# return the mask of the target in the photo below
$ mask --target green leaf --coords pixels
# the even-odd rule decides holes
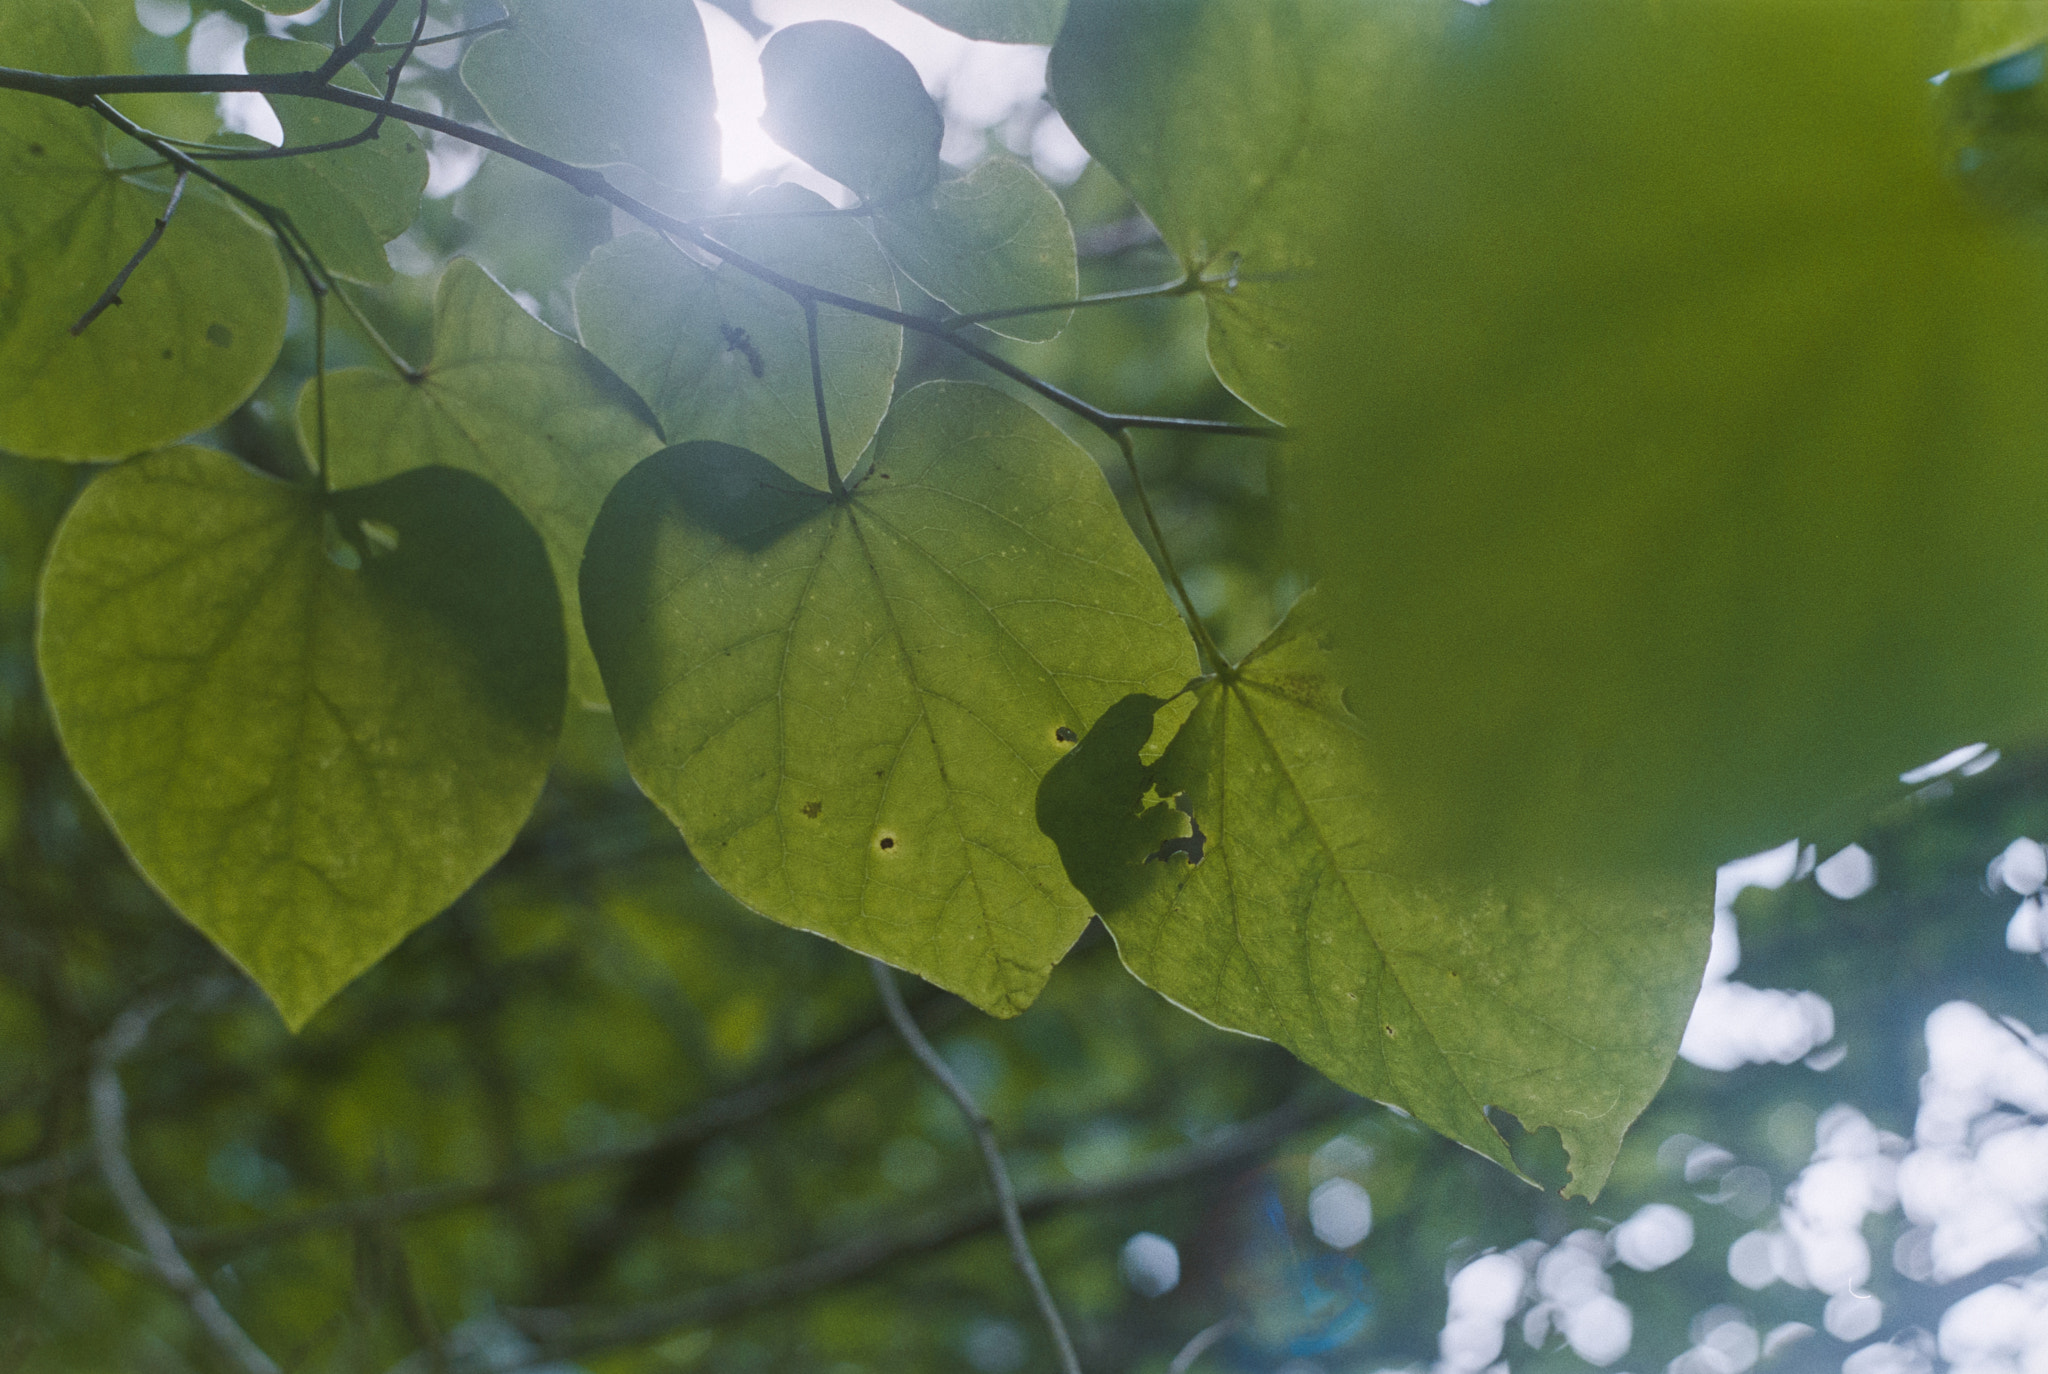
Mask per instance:
[[[2048,736],[2048,639],[2032,632],[2048,599],[2048,272],[2035,191],[2024,215],[1963,156],[1983,130],[1944,124],[1952,86],[1926,83],[1941,12],[1926,6],[1654,5],[1635,0],[1538,1],[1471,11],[1461,32],[1398,53],[1413,83],[1388,92],[1341,185],[1343,261],[1323,278],[1328,308],[1313,356],[1318,434],[1298,452],[1297,477],[1356,656],[1351,666],[1374,761],[1417,859],[1592,872],[1706,864],[1816,829],[1839,834],[1916,765],[1979,739],[2012,746]]]
[[[1210,316],[1209,352],[1219,379],[1249,404],[1279,421],[1296,420],[1303,331],[1322,303],[1315,244],[1342,241],[1337,201],[1328,194],[1328,176],[1347,165],[1365,130],[1372,94],[1389,79],[1399,36],[1477,22],[1457,3],[1370,5],[1313,0],[1074,0],[1047,69],[1052,98],[1082,144],[1130,190],[1189,274],[1199,277]]]
[[[433,358],[415,379],[382,367],[349,368],[327,379],[330,478],[340,489],[372,483],[412,469],[440,465],[477,473],[502,490],[537,528],[556,571],[567,624],[572,689],[584,702],[603,702],[601,685],[583,637],[575,591],[576,570],[593,519],[614,482],[662,442],[637,399],[589,353],[529,315],[475,264],[460,258],[448,265],[435,298]],[[316,451],[316,390],[310,382],[299,397],[299,425],[309,452]]]
[[[195,178],[165,233],[122,288],[119,300],[78,337],[70,331],[141,247],[167,203],[172,179],[160,173],[123,173],[109,166],[95,116],[46,97],[0,92],[0,286],[0,447],[30,456],[78,459],[121,457],[211,425],[231,412],[256,388],[280,350],[284,333],[287,284],[276,250],[266,233]],[[46,0],[40,4],[0,6],[0,64],[73,74],[98,70],[101,56],[87,14],[72,0]]]
[[[1058,196],[1028,166],[1008,157],[990,157],[959,177],[943,180],[918,197],[883,207],[874,218],[875,234],[903,272],[936,299],[961,314],[1071,300],[1079,291],[1074,233]],[[991,321],[987,327],[1002,335],[1030,342],[1056,338],[1072,311],[1056,311]]]
[[[884,203],[918,195],[939,180],[943,118],[908,58],[863,28],[836,21],[814,21],[779,29],[760,53],[767,104],[761,126],[784,147],[869,201]]]
[[[2048,38],[2048,0],[1952,0],[1953,36],[1945,56],[1944,69],[1969,69],[2007,58]]]
[[[427,155],[413,131],[398,121],[386,120],[376,138],[348,148],[290,158],[230,161],[219,166],[238,186],[286,212],[328,268],[348,279],[368,283],[387,282],[393,274],[382,246],[405,231],[415,219],[428,174]],[[369,127],[371,115],[309,98],[272,96],[268,99],[283,128],[285,148],[324,144],[353,137]],[[248,42],[245,55],[252,74],[287,73],[317,68],[331,52],[320,44],[274,39],[259,35]],[[336,86],[381,95],[358,69],[349,68],[335,75]],[[266,146],[253,139],[227,134],[214,140],[257,150]]]
[[[999,42],[1049,44],[1057,37],[1067,6],[1067,0],[899,0],[910,9],[955,32],[974,39]]]
[[[672,442],[712,440],[750,449],[814,486],[825,482],[804,313],[790,297],[729,265],[706,269],[654,234],[631,234],[598,249],[578,280],[575,294],[578,328],[586,344],[648,401]],[[868,229],[854,218],[817,214],[829,208],[822,198],[797,186],[779,186],[756,193],[743,204],[747,217],[718,226],[720,239],[753,260],[806,283],[894,309],[899,305],[893,270]],[[819,312],[820,354],[835,448],[848,464],[867,446],[887,411],[902,350],[902,327],[824,305]]]
[[[530,147],[579,166],[633,164],[666,185],[688,189],[712,184],[718,177],[718,136],[708,44],[695,5],[667,0],[507,0],[513,26],[475,39],[460,65],[463,82],[502,131]]]
[[[408,932],[454,900],[506,849],[539,795],[563,714],[564,662],[555,595],[539,540],[508,502],[475,476],[427,470],[331,498],[260,475],[217,451],[179,447],[106,472],[79,498],[56,537],[43,578],[38,653],[50,705],[67,753],[145,876],[262,986],[294,1029]]]
[[[1347,1088],[1394,1105],[1510,1169],[1517,1167],[1483,1109],[1503,1107],[1530,1128],[1557,1127],[1570,1157],[1575,1192],[1597,1195],[1629,1126],[1666,1078],[1699,986],[1707,947],[1710,880],[1664,885],[1500,882],[1403,869],[1379,842],[1397,799],[1375,784],[1368,745],[1344,702],[1314,593],[1229,677],[1200,684],[1193,712],[1154,766],[1140,758],[1162,700],[1138,694],[1120,701],[1044,779],[1037,802],[1040,824],[1057,842],[1070,879],[1095,903],[1129,969],[1168,998],[1220,1026],[1273,1039]]]
[[[908,968],[1001,1016],[1026,1007],[1090,917],[1029,812],[1037,782],[1077,733],[1126,692],[1174,690],[1196,670],[1191,643],[1092,459],[1026,406],[983,386],[936,382],[906,393],[880,432],[866,474],[844,504],[796,482],[757,456],[721,444],[691,443],[650,458],[617,486],[598,520],[583,567],[584,611],[633,772],[721,886],[759,912]]]

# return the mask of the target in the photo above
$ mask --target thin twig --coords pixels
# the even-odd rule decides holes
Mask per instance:
[[[371,15],[358,29],[355,35],[335,48],[321,66],[312,73],[311,84],[324,87],[337,74],[370,48],[375,41],[377,31],[384,21],[395,8],[399,0],[380,0]]]
[[[999,320],[1152,298],[1171,297],[1190,294],[1199,289],[1202,283],[1200,278],[1190,274],[1169,283],[1098,293],[1069,300],[988,310],[949,316],[942,322],[944,328],[952,330]]]
[[[102,294],[71,328],[72,337],[79,337],[100,314],[110,307],[122,303],[119,293],[134,272],[163,236],[184,192],[189,175],[187,171],[180,171],[163,212],[156,218],[149,233],[141,245],[116,275]]]
[[[878,960],[869,959],[870,971],[889,1017],[915,1057],[953,1101],[976,1138],[995,1197],[1014,1262],[1025,1279],[1051,1337],[1063,1374],[1082,1374],[1073,1343],[1032,1252],[1019,1210],[1014,1188],[994,1134],[991,1121],[917,1026],[903,999],[892,969]]]
[[[279,1366],[251,1340],[199,1278],[177,1246],[168,1223],[146,1193],[128,1157],[124,1094],[118,1074],[119,1063],[139,1046],[165,1004],[158,1002],[135,1007],[123,1013],[97,1047],[89,1091],[97,1160],[108,1187],[160,1278],[180,1297],[223,1354],[248,1374],[280,1374]]]
[[[846,491],[837,466],[828,416],[821,358],[817,302],[806,297],[801,302],[806,322],[809,355],[818,424],[829,491],[835,499],[845,500]]]
[[[1186,1374],[1200,1357],[1227,1336],[1235,1324],[1233,1319],[1225,1318],[1198,1332],[1185,1344],[1168,1365],[1167,1374]]]
[[[69,1179],[84,1169],[91,1162],[90,1152],[82,1147],[75,1147],[57,1153],[0,1170],[0,1195],[14,1196],[32,1193]]]
[[[389,115],[381,111],[374,115],[369,123],[354,134],[321,143],[271,148],[237,149],[208,145],[197,155],[211,161],[249,161],[274,160],[348,149],[378,138]],[[395,48],[401,53],[387,73],[384,95],[386,102],[394,101],[399,83],[415,48],[420,45],[428,13],[428,0],[421,0],[412,33],[404,44],[373,45],[376,49]]]
[[[796,300],[833,306],[947,341],[955,349],[1073,413],[1108,434],[1120,428],[1148,428],[1274,439],[1285,435],[1281,426],[1109,412],[1070,394],[965,339],[943,323],[797,281],[717,241],[693,223],[664,214],[611,184],[599,170],[571,166],[497,133],[386,99],[308,80],[314,73],[251,75],[64,76],[0,67],[0,87],[84,103],[99,95],[152,92],[219,93],[242,91],[307,97],[378,113],[453,137],[527,165],[584,194],[611,204],[651,228],[678,236]]]

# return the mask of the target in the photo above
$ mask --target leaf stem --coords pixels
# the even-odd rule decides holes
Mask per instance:
[[[1032,1253],[1019,1211],[1016,1194],[994,1135],[991,1122],[918,1027],[903,1000],[892,969],[877,960],[869,959],[870,970],[888,1015],[916,1059],[951,1098],[975,1135],[996,1199],[1015,1264],[1027,1282],[1052,1339],[1063,1374],[1081,1374],[1080,1366],[1069,1334]]]
[[[1209,671],[1219,677],[1228,677],[1234,670],[1216,644],[1197,609],[1168,548],[1164,535],[1136,462],[1134,443],[1127,428],[1118,428],[1111,433],[1123,456],[1139,506],[1164,570],[1182,605],[1185,617]]]
[[[817,305],[814,299],[805,298],[801,302],[806,322],[809,356],[818,423],[829,490],[835,501],[845,502],[847,495],[836,461],[827,410],[827,403],[822,368]]]
[[[176,179],[164,210],[155,220],[150,231],[141,245],[115,276],[99,297],[71,327],[70,332],[73,337],[81,336],[99,315],[109,308],[122,303],[119,293],[134,272],[163,236],[183,196],[190,173],[181,169]]]
[[[987,310],[950,316],[942,322],[944,329],[953,330],[997,320],[1154,298],[1173,297],[1192,293],[1199,289],[1202,279],[1190,274],[1171,282],[1149,286],[1098,293],[1069,300]]]

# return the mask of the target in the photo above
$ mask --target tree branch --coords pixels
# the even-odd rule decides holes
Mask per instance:
[[[869,968],[889,1018],[917,1060],[951,1098],[976,1138],[1015,1265],[1026,1281],[1050,1335],[1063,1374],[1082,1374],[1073,1343],[1033,1254],[1018,1209],[1015,1191],[993,1131],[992,1122],[918,1027],[905,1004],[891,968],[877,960],[869,959]]]
[[[132,1008],[120,1016],[98,1046],[88,1090],[99,1168],[114,1198],[163,1283],[184,1300],[191,1313],[226,1357],[247,1374],[282,1374],[278,1365],[243,1331],[196,1274],[179,1249],[166,1220],[147,1195],[128,1157],[124,1096],[117,1065],[141,1043],[163,1006],[161,1002]]]
[[[1094,406],[965,339],[947,324],[799,282],[722,244],[694,224],[663,213],[614,186],[599,170],[576,167],[538,152],[500,134],[389,100],[310,80],[312,72],[260,75],[63,76],[0,67],[0,88],[44,95],[82,104],[100,95],[149,92],[218,93],[244,91],[318,99],[384,115],[465,141],[538,170],[582,193],[612,205],[649,227],[679,237],[800,302],[807,300],[885,321],[936,338],[1110,435],[1125,428],[1147,428],[1273,439],[1284,435],[1280,426],[1120,413]]]
[[[73,337],[79,337],[100,314],[110,307],[122,303],[119,293],[133,273],[161,239],[184,193],[190,173],[181,169],[176,179],[168,201],[161,215],[156,218],[148,235],[134,254],[118,272],[103,293],[69,330]]]
[[[543,1360],[570,1359],[652,1341],[683,1327],[713,1325],[867,1276],[896,1261],[937,1251],[1002,1227],[1003,1221],[994,1204],[928,1216],[894,1230],[872,1234],[712,1287],[586,1321],[573,1312],[531,1310],[516,1314],[522,1325],[540,1339]],[[1020,1199],[1017,1213],[1026,1220],[1069,1207],[1095,1205],[1138,1196],[1263,1157],[1294,1134],[1353,1106],[1357,1099],[1319,1087],[1258,1118],[1217,1132],[1202,1142],[1165,1153],[1147,1165],[1117,1178],[1045,1188]]]

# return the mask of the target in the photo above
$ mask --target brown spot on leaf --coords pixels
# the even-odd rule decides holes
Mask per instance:
[[[812,819],[818,818],[822,810],[822,801],[814,800],[803,805],[800,809],[805,816]]]
[[[230,348],[233,344],[233,333],[228,327],[218,321],[208,325],[204,335],[210,343],[217,347],[224,349]]]
[[[1063,725],[1055,728],[1054,735],[1057,742],[1064,744],[1071,744],[1077,742],[1079,735],[1070,727]]]
[[[893,836],[885,835],[878,840],[878,847],[885,851],[893,850],[896,846],[897,841]]]

